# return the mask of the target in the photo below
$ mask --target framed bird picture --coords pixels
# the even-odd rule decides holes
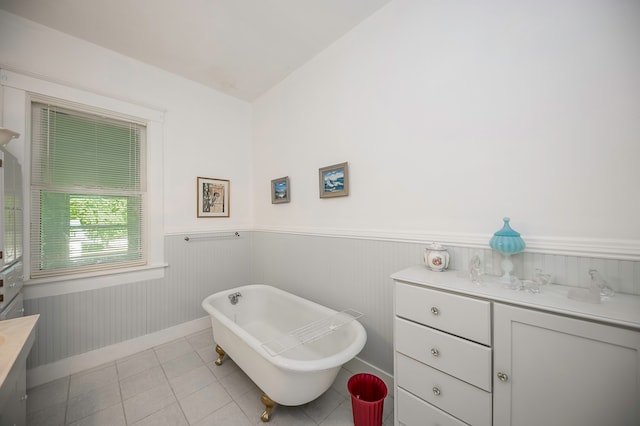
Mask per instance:
[[[230,180],[200,177],[197,177],[197,218],[220,217],[230,217]]]

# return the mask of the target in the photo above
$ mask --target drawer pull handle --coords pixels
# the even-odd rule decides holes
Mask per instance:
[[[20,397],[20,401],[26,401],[28,399],[28,395],[26,394],[24,394],[24,395]]]
[[[436,307],[431,307],[431,310],[430,308],[431,313],[435,316],[439,315],[439,309]]]
[[[441,391],[437,386],[432,388],[434,395],[439,396],[441,395]]]
[[[435,357],[439,357],[440,354],[438,349],[436,348],[432,348],[430,351],[433,356]]]
[[[500,381],[505,382],[509,381],[507,380],[509,379],[507,374],[505,373],[499,372],[497,373],[497,377]]]

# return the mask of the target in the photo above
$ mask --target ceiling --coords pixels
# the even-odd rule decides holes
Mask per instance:
[[[17,15],[190,79],[239,98],[251,101],[266,91],[391,0],[85,0],[0,0],[0,8]]]

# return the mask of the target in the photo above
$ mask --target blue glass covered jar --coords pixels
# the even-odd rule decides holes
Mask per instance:
[[[490,241],[490,247],[494,250],[502,254],[503,258],[501,265],[503,272],[503,274],[500,280],[506,284],[510,284],[511,280],[511,272],[513,269],[513,265],[510,256],[514,254],[522,252],[525,248],[525,243],[520,234],[512,229],[509,224],[510,218],[505,217],[502,229],[494,233],[494,234]]]

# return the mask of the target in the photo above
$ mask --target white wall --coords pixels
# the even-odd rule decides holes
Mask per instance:
[[[145,64],[0,10],[0,66],[19,72],[25,72],[107,96],[165,110],[164,133],[164,209],[164,229],[166,233],[244,228],[251,226],[251,105]],[[197,176],[231,179],[231,218],[196,219],[196,180]],[[14,112],[4,111],[6,121],[6,115]],[[16,129],[23,134],[25,129]]]
[[[0,66],[45,76],[102,94],[164,109],[164,232],[171,233],[250,227],[268,231],[297,230],[313,233],[417,235],[465,233],[479,236],[485,248],[488,235],[499,228],[505,214],[529,242],[537,236],[615,240],[613,246],[629,246],[636,261],[640,252],[640,200],[638,196],[640,145],[640,5],[636,0],[600,0],[455,2],[423,0],[395,0],[252,105],[79,40],[0,11]],[[179,235],[167,237],[168,269],[166,278],[83,293],[102,312],[112,312],[104,294],[126,294],[132,313],[138,305],[150,311],[131,316],[140,320],[113,340],[99,339],[90,323],[79,333],[64,325],[39,330],[38,365],[87,350],[84,343],[110,344],[197,317],[202,295],[251,279],[281,286],[336,308],[355,307],[363,309],[370,339],[362,357],[389,372],[392,368],[392,310],[390,272],[420,262],[422,243],[286,235],[276,232],[255,233],[257,238],[186,244]],[[639,262],[601,263],[571,258],[546,257],[532,264],[578,271],[575,278],[565,273],[568,284],[581,285],[585,269],[595,263],[620,290],[637,293],[640,274]],[[231,219],[195,219],[195,176],[231,179]],[[319,200],[317,168],[344,161],[350,162],[351,196]],[[75,294],[29,299],[26,313],[44,312],[54,320],[80,307]],[[289,204],[270,205],[269,180],[286,175],[291,177],[292,200]],[[55,352],[45,341],[80,341],[76,352]],[[111,336],[119,322],[100,319],[94,324],[101,336]],[[211,270],[223,269],[220,280],[210,280]],[[214,244],[230,257],[219,256],[209,246]],[[465,267],[458,255],[456,267]],[[80,316],[75,324],[91,320]]]
[[[217,291],[249,283],[251,277],[251,233],[243,232],[241,238],[187,242],[181,236],[185,233],[248,228],[252,225],[251,168],[251,105],[163,71],[0,10],[0,68],[67,85],[77,89],[158,109],[163,111],[161,152],[157,157],[164,172],[160,182],[150,182],[154,186],[161,185],[163,201],[151,200],[153,219],[161,218],[163,224],[154,236],[165,248],[159,247],[169,267],[163,268],[163,276],[146,279],[125,274],[112,275],[67,286],[65,282],[53,284],[25,285],[25,314],[42,314],[28,368],[41,367],[47,372],[36,379],[30,374],[30,386],[45,377],[50,379],[70,374],[60,364],[78,366],[73,357],[107,346],[123,342],[183,324],[206,315],[200,304],[204,297]],[[231,179],[231,218],[196,219],[196,180],[197,176]],[[26,107],[16,106],[16,89],[0,87],[0,124],[24,123]],[[10,143],[11,152],[28,149],[22,124],[20,139]],[[3,108],[5,102],[12,105],[11,109]]]
[[[599,240],[610,239],[640,247],[640,198],[637,191],[640,173],[640,2],[631,0],[494,1],[395,0],[254,103],[254,182],[255,214],[257,229],[319,231],[340,229],[347,233],[383,232],[414,234],[456,233],[489,235],[500,228],[503,215],[512,217],[512,226],[525,236]],[[351,186],[348,198],[324,199],[318,197],[318,168],[348,160]],[[286,175],[291,179],[292,201],[288,204],[270,204],[269,180]]]

